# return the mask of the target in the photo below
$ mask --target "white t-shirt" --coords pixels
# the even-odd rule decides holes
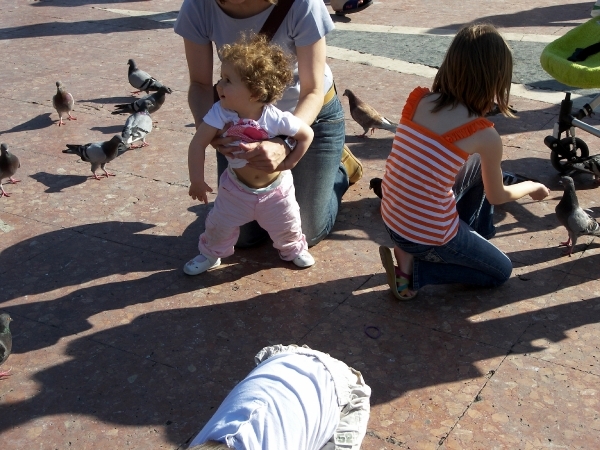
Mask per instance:
[[[184,38],[198,44],[206,44],[214,42],[218,50],[225,44],[230,44],[236,41],[243,32],[259,32],[274,7],[269,7],[264,11],[251,17],[243,19],[236,19],[226,14],[218,5],[218,0],[184,0],[179,12],[174,28],[175,32]],[[334,29],[334,25],[323,0],[295,0],[279,28],[273,37],[272,42],[278,44],[290,54],[296,56],[296,48],[313,44]],[[283,97],[276,104],[281,110],[293,112],[298,102],[300,89],[297,66],[295,61],[294,66],[294,80],[292,84],[285,92]],[[330,89],[333,83],[333,78],[330,68],[326,65],[324,75],[324,93]]]
[[[233,124],[222,136],[235,136],[241,139],[229,145],[233,146],[237,146],[240,141],[245,142],[254,142],[269,139],[280,135],[293,136],[299,131],[302,121],[291,113],[282,111],[270,104],[264,106],[261,117],[257,120],[240,118],[236,112],[222,107],[219,100],[210,109],[203,119],[206,124],[218,129],[222,129],[228,122]],[[247,162],[245,159],[235,158],[226,157],[231,168],[240,168],[245,166]],[[244,152],[234,152],[234,154]]]
[[[271,357],[260,364],[232,390],[209,421],[191,443],[190,447],[212,440],[226,443],[229,447],[241,450],[321,450],[332,437],[340,421],[340,410],[332,376],[323,363],[316,357],[292,353],[282,353]]]

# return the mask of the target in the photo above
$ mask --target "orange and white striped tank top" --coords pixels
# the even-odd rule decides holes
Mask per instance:
[[[440,135],[436,134],[412,121],[417,106],[422,98],[431,92],[428,88],[418,87],[408,97],[393,143],[391,152],[387,160],[382,185],[382,194],[381,214],[386,225],[396,233],[406,239],[416,243],[435,246],[445,244],[457,234],[459,221],[454,194],[452,189],[457,174],[469,155],[453,143],[470,136],[480,130],[493,126],[493,122],[481,117]]]

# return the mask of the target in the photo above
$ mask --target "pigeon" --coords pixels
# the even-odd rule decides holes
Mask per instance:
[[[574,185],[573,178],[566,176],[562,176],[560,182],[564,188],[564,193],[562,198],[555,208],[555,212],[559,222],[568,230],[568,240],[559,244],[568,248],[566,254],[571,255],[579,236],[585,235],[600,236],[600,224],[585,212],[579,205]]]
[[[63,153],[73,153],[80,156],[82,160],[91,163],[91,170],[95,179],[100,180],[101,178],[97,176],[96,172],[100,167],[104,172],[106,177],[115,175],[105,170],[105,165],[117,157],[119,153],[125,151],[126,147],[120,135],[116,135],[108,141],[91,143],[83,145],[67,144],[67,149],[63,150]]]
[[[129,116],[122,131],[122,138],[128,148],[140,148],[150,145],[145,142],[146,135],[150,133],[153,127],[153,123],[148,111],[150,107],[151,103],[148,99],[142,105],[139,111]],[[141,140],[142,144],[138,146],[132,146],[133,142]]]
[[[153,113],[159,110],[165,100],[165,95],[173,93],[171,89],[165,86],[161,86],[156,93],[147,95],[140,99],[128,104],[121,104],[115,105],[115,110],[110,114],[134,113],[140,111],[146,100],[150,101],[151,103],[148,109],[148,113]]]
[[[373,190],[376,196],[382,199],[382,189],[381,185],[382,183],[382,179],[380,178],[372,178],[370,181],[369,185],[369,189]]]
[[[600,155],[594,155],[582,163],[582,167],[594,175],[594,181],[598,184],[600,184]]]
[[[8,313],[0,314],[0,366],[7,360],[11,353],[12,347],[12,336],[9,328],[9,324],[12,320]],[[0,371],[0,380],[10,376],[10,369],[7,371]]]
[[[6,193],[2,185],[2,179],[9,178],[10,183],[14,184],[20,181],[12,177],[20,166],[19,160],[17,156],[9,152],[7,144],[3,143],[0,146],[0,197],[10,197],[10,193]]]
[[[377,112],[376,110],[358,98],[353,92],[346,88],[343,95],[348,97],[349,101],[350,111],[352,117],[357,123],[363,127],[364,133],[359,137],[366,137],[367,132],[370,130],[372,135],[376,128],[385,129],[393,133],[396,132],[397,125]]]
[[[58,126],[64,125],[62,118],[63,114],[67,114],[69,120],[78,120],[69,113],[73,110],[74,104],[74,99],[72,95],[66,91],[61,81],[56,82],[57,89],[57,93],[53,97],[53,105],[59,115],[59,119]]]
[[[128,79],[131,85],[138,90],[131,93],[136,94],[145,91],[147,95],[151,91],[158,91],[163,84],[152,77],[146,72],[139,69],[133,59],[129,59],[128,62],[129,67],[128,72]]]

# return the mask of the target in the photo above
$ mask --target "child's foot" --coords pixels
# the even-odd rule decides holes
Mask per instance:
[[[418,291],[409,290],[410,280],[410,276],[399,270],[399,268],[394,265],[394,261],[391,250],[387,247],[380,245],[379,249],[381,261],[386,273],[388,284],[392,293],[396,299],[403,301],[410,300],[416,297]]]
[[[221,262],[220,258],[215,258],[206,256],[202,254],[200,254],[185,264],[183,270],[187,275],[197,275],[206,271],[209,269],[219,266]]]
[[[311,254],[306,250],[305,250],[293,260],[293,263],[297,266],[301,268],[307,268],[313,266],[315,263],[315,261]]]

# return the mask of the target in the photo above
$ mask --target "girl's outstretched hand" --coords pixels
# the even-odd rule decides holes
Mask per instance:
[[[530,196],[533,200],[538,201],[542,200],[547,197],[550,193],[550,190],[544,185],[543,184],[534,182],[535,186],[536,189],[532,192],[531,192]]]
[[[213,192],[212,188],[203,181],[201,182],[191,182],[189,190],[189,194],[194,200],[198,200],[206,204],[208,203],[207,192]]]

